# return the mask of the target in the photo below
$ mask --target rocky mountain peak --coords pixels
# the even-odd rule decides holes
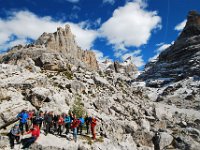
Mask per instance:
[[[190,37],[195,35],[199,35],[200,33],[200,14],[196,11],[190,11],[188,14],[187,18],[187,22],[185,27],[182,32],[179,38],[179,39],[184,38]]]
[[[187,22],[188,20],[187,25],[195,24],[200,25],[200,13],[199,13],[196,11],[191,11],[188,13]]]
[[[77,57],[78,49],[79,49],[77,45],[75,40],[75,36],[72,33],[69,25],[66,25],[65,28],[59,27],[58,27],[56,32],[52,33],[44,33],[36,40],[35,44],[38,45],[42,45],[51,50],[61,52],[64,54],[70,55],[74,57]]]
[[[5,54],[0,58],[0,62],[11,64],[15,64],[25,60],[30,57],[35,63],[37,67],[38,66],[44,69],[49,70],[59,70],[61,71],[66,69],[70,66],[73,66],[85,68],[87,70],[97,70],[99,67],[94,52],[87,50],[82,50],[77,44],[75,40],[75,37],[71,31],[70,26],[66,24],[65,28],[59,27],[58,27],[56,32],[52,33],[48,33],[44,32],[33,44],[31,44],[24,46],[16,46],[12,48],[9,52]]]
[[[151,62],[146,65],[146,68],[143,74],[141,74],[139,78],[141,78],[144,80],[148,80],[152,84],[151,80],[163,80],[158,83],[168,83],[172,81],[178,81],[195,75],[199,76],[200,74],[200,64],[199,66],[200,60],[200,15],[198,12],[194,11],[190,11],[187,18],[187,22],[182,32],[176,41],[170,47],[165,50],[159,55],[158,60],[153,63]]]

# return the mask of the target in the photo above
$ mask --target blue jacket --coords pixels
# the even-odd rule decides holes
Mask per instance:
[[[64,118],[64,122],[67,123],[71,123],[71,118],[72,117],[68,116]]]
[[[80,118],[79,119],[82,125],[85,123],[84,117],[83,119],[82,117]]]
[[[22,123],[26,123],[28,118],[29,118],[28,114],[26,112],[18,114],[17,118],[20,118],[20,122]]]

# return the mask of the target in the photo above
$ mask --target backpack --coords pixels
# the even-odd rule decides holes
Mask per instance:
[[[65,117],[64,122],[66,123],[70,123],[71,122],[71,118],[68,116],[69,117]]]
[[[84,118],[79,118],[81,124],[82,126],[85,122]]]
[[[80,122],[80,120],[76,119],[72,122],[72,128],[77,128],[79,126]]]

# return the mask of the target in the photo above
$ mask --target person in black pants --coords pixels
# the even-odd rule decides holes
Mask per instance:
[[[154,145],[154,150],[160,150],[160,141],[161,137],[159,132],[155,132],[155,134],[153,138],[152,137],[152,141]]]
[[[24,132],[24,128],[25,126],[27,132],[28,130],[28,126],[27,122],[29,117],[27,111],[26,110],[22,110],[22,112],[17,115],[17,118],[20,120],[19,127],[22,133],[22,136]]]
[[[58,115],[54,114],[53,116],[53,120],[54,132],[57,132],[58,128],[58,117],[59,119]]]
[[[91,121],[91,117],[88,116],[88,114],[86,114],[85,119],[86,128],[87,130],[87,134],[89,134],[89,128]]]
[[[60,116],[59,114],[58,119],[58,123],[57,121],[58,127],[58,135],[61,136],[62,134],[62,127],[64,123],[64,120],[61,114]]]
[[[79,132],[81,136],[82,134],[82,129],[85,122],[85,120],[82,116],[79,118],[80,122],[80,123],[78,127],[78,134]]]
[[[18,124],[15,124],[13,128],[11,130],[9,134],[10,142],[11,149],[15,148],[14,147],[14,140],[15,142],[15,139],[18,144],[20,139],[20,134],[21,132]]]
[[[50,133],[53,120],[53,112],[49,112],[45,117],[44,121],[45,119],[45,128],[46,126],[45,134],[46,136],[49,132]]]
[[[22,140],[22,145],[23,145],[22,149],[28,149],[30,146],[31,145],[35,142],[40,135],[40,129],[38,125],[33,125],[33,128],[27,132],[25,133],[27,134],[31,134],[31,137],[29,137],[25,139]]]

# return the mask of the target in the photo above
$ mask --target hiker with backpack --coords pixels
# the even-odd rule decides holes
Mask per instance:
[[[22,140],[23,148],[21,149],[29,148],[31,144],[32,144],[36,141],[40,134],[40,129],[38,125],[33,125],[33,128],[26,133],[27,134],[31,134],[31,137],[27,138]]]
[[[76,115],[73,116],[73,121],[71,125],[71,127],[73,131],[73,138],[76,143],[77,141],[77,127],[79,126],[80,122],[80,120],[76,118]]]
[[[68,115],[66,114],[64,118],[64,120],[66,131],[66,136],[68,134],[70,129],[71,123],[71,119],[70,115]]]
[[[10,131],[9,136],[10,141],[10,145],[11,149],[14,149],[14,142],[16,139],[17,144],[19,144],[20,138],[20,134],[21,132],[18,124],[15,124]]]
[[[53,112],[52,111],[50,112],[46,115],[44,119],[45,121],[45,125],[46,129],[45,130],[45,135],[46,135],[51,132],[51,129],[53,121]]]
[[[27,111],[26,110],[22,110],[22,112],[17,115],[17,119],[18,117],[20,124],[19,122],[19,127],[22,133],[23,136],[24,130],[25,127],[26,131],[28,131],[28,125],[27,120],[28,122],[28,116],[29,118]]]
[[[92,139],[95,140],[96,138],[96,129],[95,128],[97,124],[97,119],[94,117],[92,117],[91,121],[91,125]]]
[[[40,110],[39,114],[36,115],[33,119],[33,125],[38,125],[40,129],[41,129],[43,121],[44,121],[43,112],[41,111]]]
[[[64,120],[62,116],[63,115],[58,115],[58,123],[57,121],[58,125],[58,135],[61,136],[62,134],[62,127],[64,124]]]
[[[82,129],[85,122],[85,120],[82,116],[79,118],[80,122],[80,123],[78,127],[78,134],[79,132],[81,136],[82,132]]]

